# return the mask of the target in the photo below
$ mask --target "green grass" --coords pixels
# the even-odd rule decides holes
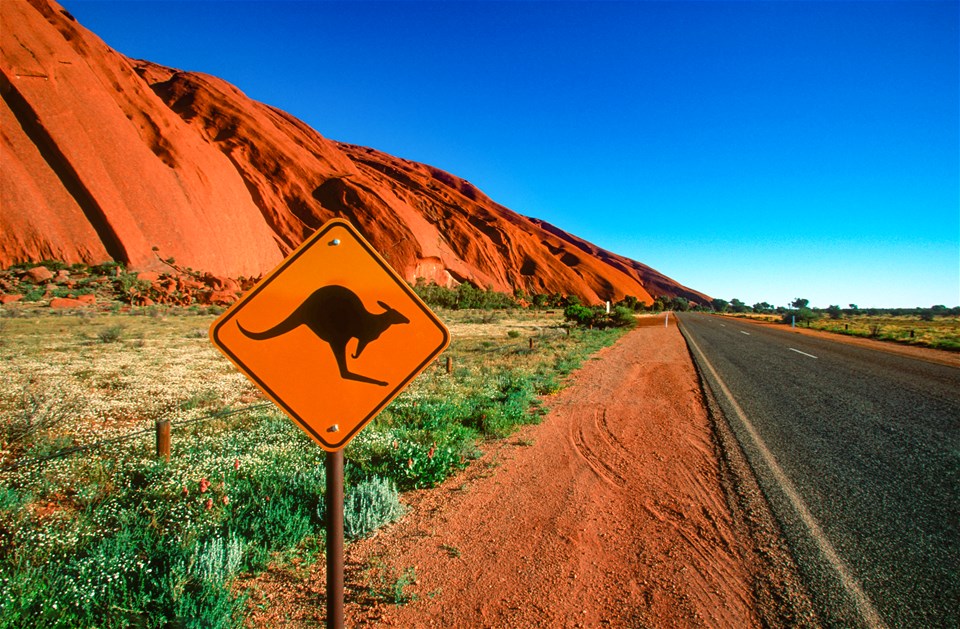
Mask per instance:
[[[265,409],[186,424],[213,411],[259,401],[256,391],[195,330],[208,327],[213,317],[169,310],[150,317],[108,314],[65,316],[26,311],[30,316],[5,318],[0,366],[0,465],[9,465],[68,446],[83,445],[139,430],[148,430],[141,438],[0,473],[0,628],[30,626],[160,627],[179,622],[188,627],[242,627],[247,596],[236,587],[236,577],[322,549],[324,518],[324,452],[284,415]],[[540,421],[549,395],[560,389],[564,375],[623,333],[615,331],[562,330],[560,316],[518,311],[496,314],[442,311],[454,335],[451,347],[346,448],[346,478],[351,537],[358,537],[397,517],[402,509],[395,490],[434,486],[478,457],[484,441],[507,436],[520,424]],[[159,417],[173,420],[173,449],[169,464],[154,458],[151,426]],[[414,574],[384,575],[378,595],[395,603],[407,601]],[[123,325],[122,335],[103,343],[97,331]],[[454,363],[451,375],[444,369],[448,355]]]
[[[915,315],[880,315],[876,316],[864,315],[845,315],[839,319],[822,318],[811,322],[809,327],[835,333],[894,342],[924,347],[953,351],[960,351],[960,317],[952,316],[937,316],[927,320]]]

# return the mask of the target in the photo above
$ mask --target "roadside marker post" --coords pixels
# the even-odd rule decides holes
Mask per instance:
[[[326,451],[327,575],[327,628],[343,628],[343,502],[343,447],[447,347],[451,336],[442,322],[350,223],[340,218],[327,222],[227,310],[209,328],[212,343],[272,401]]]
[[[169,420],[157,420],[155,424],[156,434],[156,443],[157,457],[162,458],[168,463],[170,462],[171,452],[171,425]]]

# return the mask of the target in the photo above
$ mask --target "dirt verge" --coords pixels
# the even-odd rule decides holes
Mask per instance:
[[[756,559],[764,553],[745,533],[726,500],[724,466],[686,344],[674,325],[641,327],[598,355],[572,376],[570,387],[546,401],[551,410],[540,425],[526,427],[509,440],[494,444],[465,472],[434,489],[409,494],[410,514],[369,539],[349,546],[347,553],[347,626],[436,627],[579,627],[762,626],[778,616],[778,591],[755,595],[758,573],[769,567]],[[316,627],[323,619],[324,566],[322,561],[292,578],[289,572],[268,572],[259,579],[252,603],[251,626]],[[393,599],[415,599],[400,606],[388,601]],[[763,586],[776,591],[779,586],[766,580]]]

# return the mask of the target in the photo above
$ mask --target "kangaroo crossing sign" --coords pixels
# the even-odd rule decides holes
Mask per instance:
[[[214,345],[328,452],[337,452],[444,350],[450,341],[447,328],[349,222],[337,218],[325,224],[213,323],[209,332]]]

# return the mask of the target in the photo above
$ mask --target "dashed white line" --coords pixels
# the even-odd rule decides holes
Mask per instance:
[[[808,357],[812,358],[817,359],[818,357],[808,353],[798,350],[794,348],[787,348],[790,349],[790,350]]]
[[[749,337],[750,333],[742,330],[741,330],[741,334],[748,335]]]

